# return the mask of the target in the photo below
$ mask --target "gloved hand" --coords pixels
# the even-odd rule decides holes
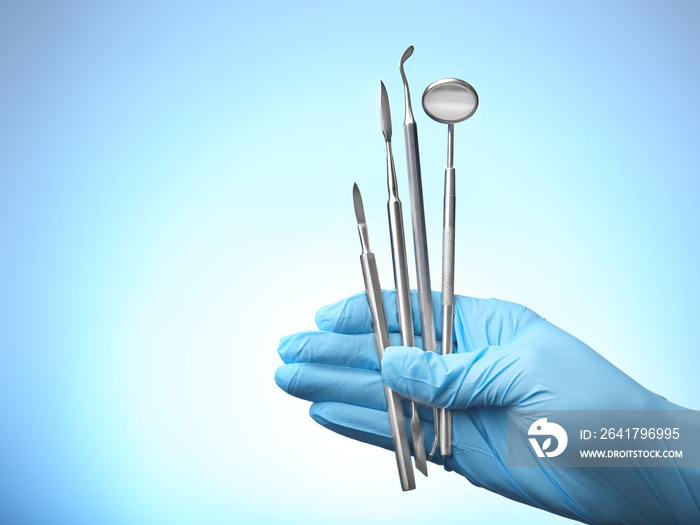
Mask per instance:
[[[443,459],[436,454],[431,460],[467,478],[471,483],[507,497],[567,517],[591,523],[628,523],[699,522],[700,478],[696,469],[654,468],[507,468],[508,410],[665,410],[679,408],[641,386],[583,343],[521,305],[493,299],[485,300],[455,296],[454,353],[444,356],[401,345],[394,291],[382,292],[393,347],[386,349],[380,372],[373,338],[371,317],[364,292],[319,310],[315,320],[320,331],[303,332],[282,338],[278,352],[286,364],[276,371],[276,383],[290,394],[313,402],[309,414],[321,425],[343,435],[391,450],[392,444],[382,381],[402,396],[425,405],[453,409],[453,456]],[[424,406],[420,413],[428,450],[434,437],[432,410]],[[422,346],[417,295],[411,294],[416,345]],[[441,316],[440,293],[433,293],[435,324],[440,339]]]

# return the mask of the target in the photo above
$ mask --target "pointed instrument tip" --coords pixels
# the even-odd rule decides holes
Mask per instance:
[[[415,460],[415,466],[423,475],[428,476],[427,464],[425,446],[424,435],[420,420],[418,416],[416,404],[413,404],[412,416],[411,418],[410,425],[413,448],[413,453]]]
[[[356,218],[358,224],[364,224],[366,223],[363,205],[362,199],[359,188],[356,183],[354,183],[353,190],[353,197],[354,207]]]
[[[390,109],[388,95],[385,86],[381,80],[380,82],[381,86],[380,101],[380,114],[382,131],[385,137],[385,140],[391,140],[392,130]]]
[[[415,462],[416,469],[420,472],[426,477],[428,477],[428,472],[426,459],[424,457],[420,462],[417,458]]]
[[[403,67],[404,62],[413,54],[414,48],[411,44],[406,50],[403,54],[400,61],[400,69],[404,68]]]

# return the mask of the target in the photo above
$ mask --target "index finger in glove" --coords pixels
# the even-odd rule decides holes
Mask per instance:
[[[487,346],[494,346],[506,344],[540,319],[539,315],[522,305],[496,299],[482,299],[455,295],[455,308],[454,338],[461,352],[468,352]],[[349,334],[372,333],[372,322],[365,291],[319,309],[316,315],[316,323],[320,330]],[[383,302],[389,331],[395,333],[400,332],[395,290],[382,290]],[[437,340],[441,340],[442,313],[441,296],[440,292],[432,292],[433,314]],[[410,294],[414,331],[417,336],[422,334],[418,293],[412,289]]]
[[[286,336],[279,342],[278,352],[285,364],[298,363],[315,363],[379,370],[379,365],[373,333],[349,334],[344,334],[333,332],[307,331]],[[392,344],[400,344],[400,334],[391,334]]]
[[[315,318],[317,326],[320,330],[351,334],[372,332],[372,321],[365,291],[319,309]],[[382,290],[383,300],[389,331],[396,333],[400,332],[395,290]],[[414,330],[415,334],[421,334],[421,327],[418,295],[416,290],[411,290],[410,295]],[[437,338],[440,339],[441,314],[441,295],[437,292],[433,292],[432,296],[433,310]]]
[[[374,370],[380,369],[373,333],[349,334],[318,331],[307,331],[285,336],[279,343],[278,352],[284,363],[316,363]],[[401,337],[399,333],[390,333],[391,346],[402,345]],[[422,339],[417,335],[415,345],[422,348]]]

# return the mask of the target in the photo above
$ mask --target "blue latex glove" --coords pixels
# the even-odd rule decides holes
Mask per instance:
[[[453,409],[453,456],[443,459],[437,455],[431,459],[464,476],[473,484],[513,499],[557,514],[590,523],[700,523],[700,474],[697,469],[655,468],[507,468],[507,410],[664,410],[680,408],[638,384],[586,345],[523,306],[494,299],[486,300],[455,296],[454,354],[444,356],[401,345],[394,291],[384,291],[384,303],[393,347],[387,349],[379,372],[369,310],[364,292],[319,310],[315,321],[321,331],[303,332],[282,338],[278,352],[286,364],[278,369],[274,379],[287,393],[313,402],[309,413],[320,425],[346,436],[391,450],[392,443],[381,379],[399,394],[420,404]],[[428,449],[433,440],[432,410],[424,406],[421,415]],[[412,292],[413,322],[417,334],[416,345],[421,345],[417,294]],[[438,339],[441,320],[440,294],[433,294]]]

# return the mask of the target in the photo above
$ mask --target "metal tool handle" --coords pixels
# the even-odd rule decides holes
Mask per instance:
[[[442,305],[454,305],[454,268],[455,246],[455,168],[447,168],[445,172],[445,186],[444,205],[443,228],[443,247],[442,270]]]
[[[418,140],[417,127],[411,112],[407,111],[407,116],[404,125],[404,132],[407,158],[412,224],[420,314],[423,350],[435,352],[437,348],[433,309],[426,228]],[[438,409],[433,407],[435,438],[430,454],[432,457],[439,441],[440,425],[440,414]]]
[[[403,346],[415,346],[408,274],[403,221],[402,216],[402,205],[398,198],[390,197],[388,204],[389,221],[395,285],[396,285],[398,317]]]
[[[443,456],[450,456],[452,448],[452,415],[451,411],[444,409],[440,409],[439,414],[439,438],[440,454]],[[452,353],[453,341],[452,335],[454,310],[452,305],[443,305],[442,342],[442,355],[446,355]]]
[[[403,346],[415,347],[415,341],[411,303],[402,209],[402,205],[397,193],[390,191],[388,209],[394,276],[399,323]],[[413,400],[412,405],[412,413],[410,425],[416,468],[424,475],[428,476],[424,436],[418,413],[418,404]],[[395,172],[390,173],[395,179]]]
[[[402,490],[406,491],[415,489],[415,478],[412,464],[410,458],[410,452],[404,414],[401,405],[401,397],[390,389],[384,383],[384,389],[387,405],[392,438]],[[363,253],[360,257],[368,302],[373,322],[373,329],[376,349],[380,367],[384,351],[390,344],[389,334],[374,253]]]
[[[404,123],[405,140],[409,178],[409,186],[417,280],[417,287],[419,299],[421,324],[421,333],[423,341],[423,349],[427,351],[436,351],[437,346],[436,341],[428,252],[428,246],[426,230],[418,141],[417,128],[415,122]]]
[[[443,309],[442,332],[442,356],[451,353],[453,345],[454,289],[455,232],[455,169],[449,166],[445,172],[444,214],[443,219],[443,247],[442,270],[442,301]],[[452,428],[452,415],[450,411],[444,409],[440,411],[439,436],[440,452],[443,457],[451,455],[452,442],[451,438]]]

